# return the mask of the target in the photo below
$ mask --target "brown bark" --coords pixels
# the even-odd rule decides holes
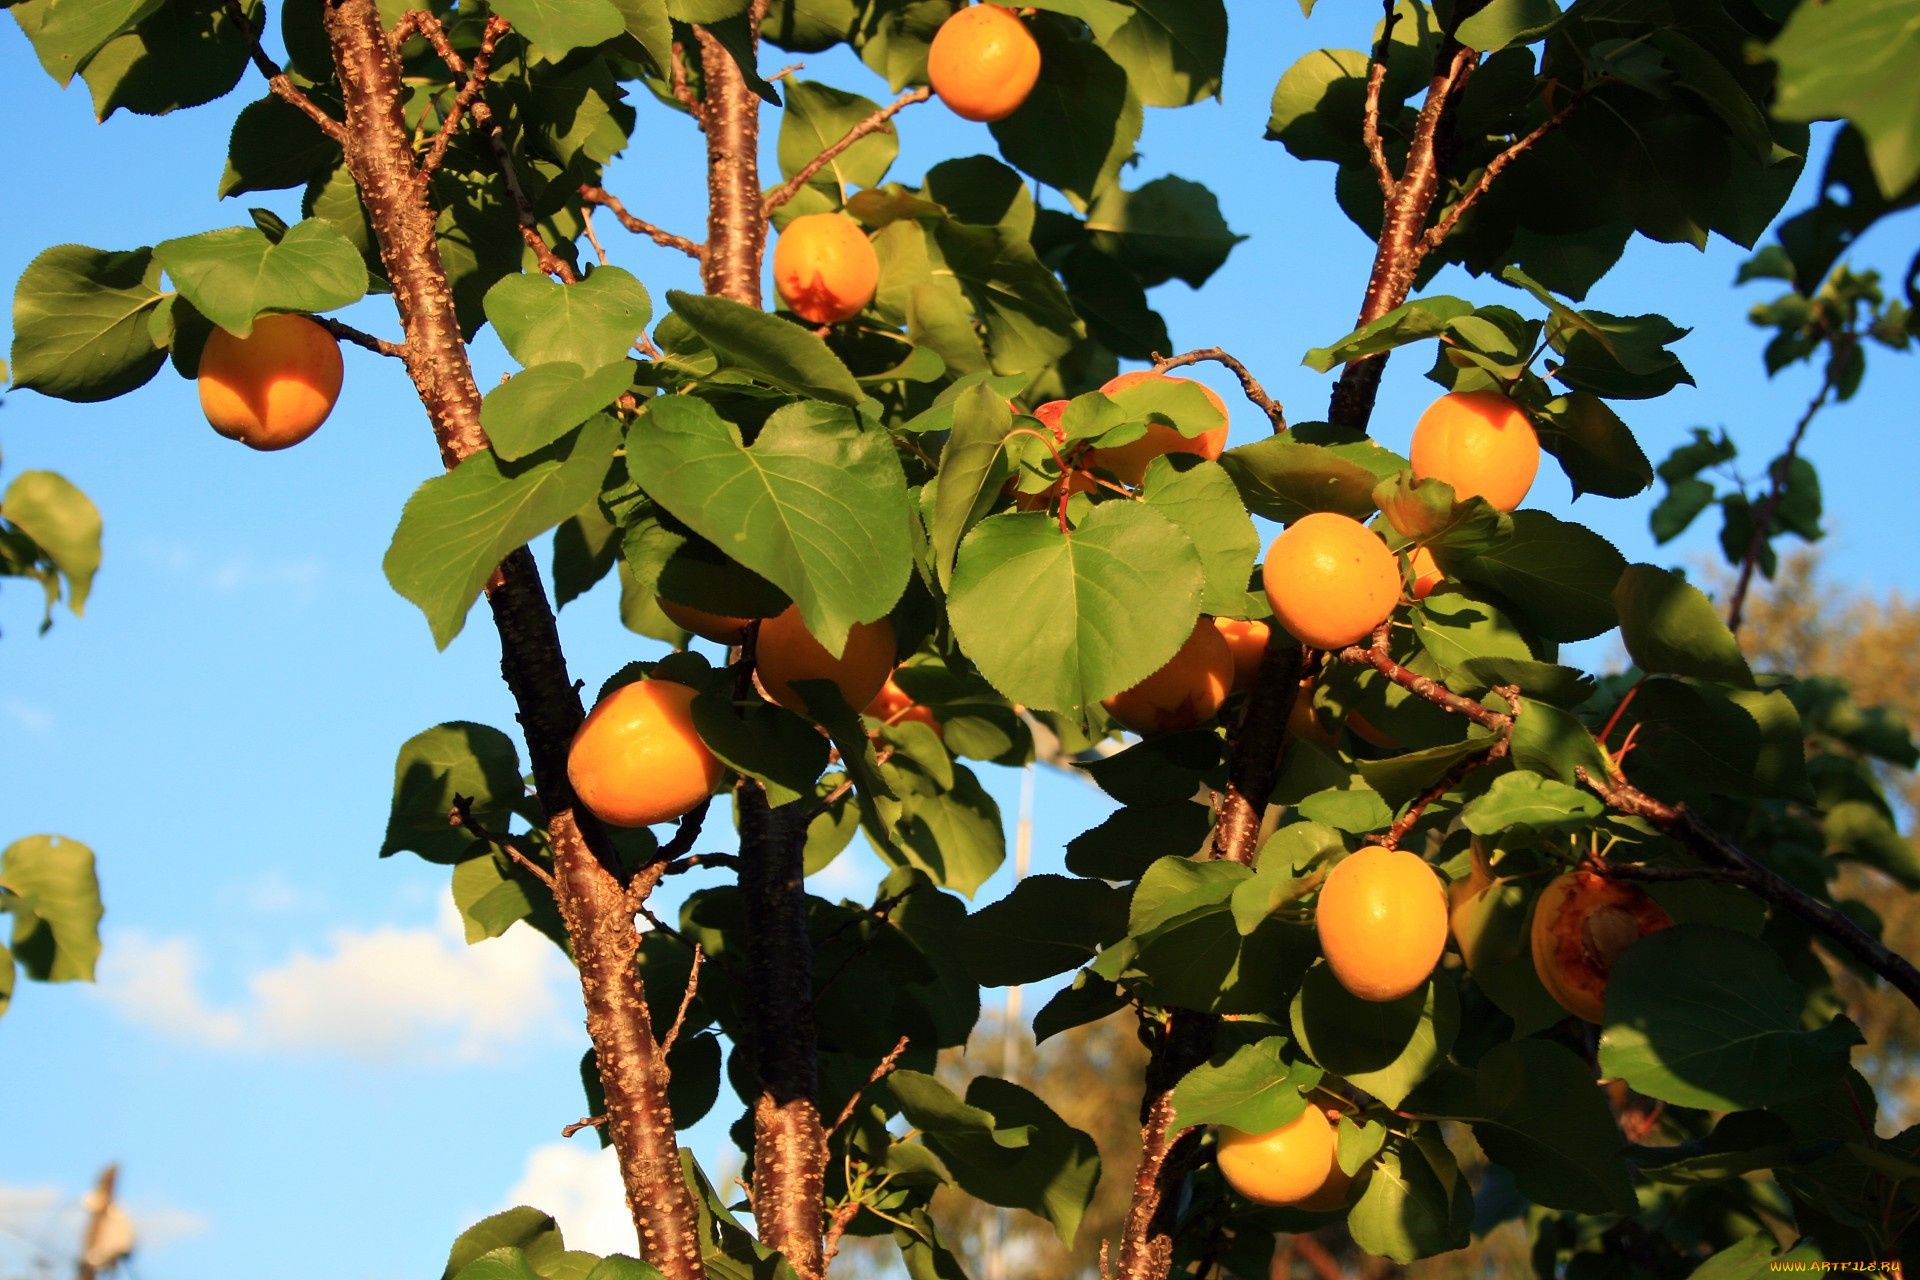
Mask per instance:
[[[560,646],[557,627],[531,554],[523,546],[505,558],[487,592],[501,641],[503,673],[516,702],[554,852],[556,897],[580,971],[587,1021],[608,1103],[608,1122],[644,1257],[672,1280],[702,1280],[704,1273],[695,1209],[684,1180],[667,1097],[664,1059],[658,1052],[634,959],[639,942],[626,892],[613,872],[613,854],[598,823],[576,807],[565,770],[568,745],[584,714]],[[375,0],[327,0],[326,21],[347,109],[347,163],[366,204],[405,330],[407,366],[449,467],[488,445],[479,421],[480,397],[460,334],[434,231],[435,215],[417,171],[401,108],[401,73],[383,33]]]
[[[749,89],[731,55],[716,39],[699,29],[703,78],[705,82],[704,124],[707,147],[710,203],[706,252],[701,269],[704,291],[755,307],[761,306],[760,279],[767,227],[763,211],[757,161],[760,99]]]
[[[1212,1051],[1218,1023],[1216,1016],[1175,1008],[1159,1038],[1152,1044],[1141,1108],[1143,1150],[1135,1172],[1133,1195],[1122,1234],[1116,1275],[1121,1280],[1164,1280],[1171,1268],[1179,1204],[1179,1190],[1195,1163],[1202,1138],[1201,1129],[1175,1130],[1172,1094],[1182,1077],[1206,1061]]]
[[[1298,693],[1306,650],[1282,635],[1270,640],[1244,710],[1240,729],[1231,742],[1232,762],[1213,837],[1213,856],[1252,866],[1256,856],[1258,831],[1274,784],[1289,718]]]

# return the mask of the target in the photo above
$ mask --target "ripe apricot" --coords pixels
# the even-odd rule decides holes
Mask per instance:
[[[966,120],[991,123],[1009,116],[1023,104],[1037,82],[1041,67],[1040,47],[1023,22],[1007,9],[989,4],[960,9],[946,20],[935,35],[928,52],[928,76],[932,88],[949,108]]]
[[[1619,953],[1641,938],[1673,924],[1669,914],[1636,885],[1584,871],[1560,875],[1545,888],[1535,908],[1530,931],[1532,958],[1543,985],[1561,1006],[1582,1019],[1597,1024],[1603,1020],[1605,991],[1610,970]]]
[[[1138,733],[1169,732],[1192,728],[1211,718],[1224,702],[1233,682],[1234,660],[1231,648],[1207,616],[1201,615],[1185,643],[1165,665],[1134,686],[1104,700],[1102,704],[1121,725]]]
[[[866,708],[885,685],[895,667],[895,635],[890,619],[852,625],[842,655],[836,659],[808,630],[796,606],[790,606],[783,613],[760,623],[756,646],[757,676],[764,694],[773,701],[805,716],[808,708],[791,683],[803,680],[832,680],[849,708]]]
[[[1214,618],[1214,625],[1228,645],[1234,664],[1232,691],[1237,692],[1250,688],[1256,678],[1267,649],[1271,629],[1264,621]]]
[[[1307,1202],[1319,1200],[1337,1176],[1344,1179],[1335,1159],[1337,1143],[1333,1127],[1322,1109],[1309,1104],[1296,1119],[1270,1132],[1255,1135],[1224,1125],[1219,1130],[1216,1162],[1227,1183],[1248,1200],[1267,1206],[1324,1207]],[[1344,1183],[1339,1190],[1344,1204]]]
[[[1437,587],[1446,580],[1430,550],[1423,546],[1415,549],[1409,558],[1409,566],[1412,578],[1411,595],[1415,601],[1423,600]]]
[[[625,685],[604,697],[593,709],[574,736],[568,759],[568,777],[580,802],[605,823],[625,827],[641,827],[678,818],[715,792],[725,768],[695,732],[691,710],[696,691],[680,683],[648,679]]]
[[[1195,437],[1186,437],[1170,426],[1160,423],[1149,424],[1146,434],[1127,444],[1109,448],[1089,450],[1088,464],[1109,471],[1127,485],[1138,487],[1152,459],[1171,453],[1192,453],[1208,459],[1218,459],[1224,451],[1229,429],[1224,421],[1221,426]],[[1156,380],[1186,381],[1148,370],[1139,370],[1122,374],[1106,382],[1099,390],[1109,394],[1140,383]],[[1226,404],[1211,388],[1198,384],[1225,419],[1227,413]]]
[[[792,311],[814,324],[838,323],[859,314],[873,298],[879,278],[878,256],[864,230],[851,218],[840,212],[825,212],[800,216],[789,222],[779,236],[773,256],[773,275],[778,292]]]
[[[656,597],[656,602],[664,615],[683,630],[714,642],[730,646],[743,644],[753,619],[716,614],[668,600],[664,597]]]
[[[1428,978],[1442,953],[1448,933],[1448,902],[1444,887],[1429,863],[1408,851],[1369,846],[1338,862],[1322,886],[1316,911],[1316,926],[1323,952],[1336,979],[1351,994],[1374,1002],[1395,1000],[1415,990]]]
[[[943,737],[943,730],[930,709],[918,703],[889,676],[880,691],[865,708],[863,714],[876,719],[887,725],[915,722],[925,724]]]
[[[261,451],[285,449],[306,439],[327,419],[338,397],[343,378],[343,364],[337,341],[326,329],[304,315],[278,314],[257,316],[250,335],[242,339],[216,326],[207,339],[199,363],[198,390],[203,411],[217,433]]]
[[[1541,452],[1536,433],[1524,411],[1508,398],[1491,390],[1442,395],[1422,415],[1413,431],[1410,460],[1416,478],[1435,478],[1451,485],[1458,500],[1478,495],[1500,510],[1511,511],[1523,501],[1535,477]]]
[[[1270,546],[1262,570],[1263,585],[1278,622],[1292,635],[1313,648],[1335,650],[1368,637],[1391,613],[1399,599],[1401,580],[1398,562],[1380,537],[1352,518],[1332,512],[1314,512],[1300,518],[1279,535]]]
[[[1334,746],[1335,737],[1323,724],[1313,710],[1314,682],[1311,676],[1301,680],[1288,719],[1287,734],[1290,739],[1310,741],[1322,746]],[[1268,813],[1276,812],[1281,806],[1268,805]]]

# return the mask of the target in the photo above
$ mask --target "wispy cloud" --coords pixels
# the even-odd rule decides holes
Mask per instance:
[[[54,726],[54,715],[45,709],[22,702],[15,698],[8,698],[4,703],[4,708],[8,716],[18,725],[29,732],[40,733]]]
[[[457,915],[448,903],[433,927],[335,931],[319,951],[300,950],[245,979],[246,997],[224,1003],[208,996],[204,979],[208,961],[199,943],[187,937],[159,937],[128,931],[110,934],[101,959],[96,993],[124,1019],[177,1041],[236,1052],[340,1056],[378,1063],[414,1065],[495,1059],[514,1046],[571,1034],[560,1010],[572,971],[548,941],[524,927],[471,948],[465,944]]]
[[[248,552],[222,557],[209,557],[184,543],[148,541],[136,547],[136,555],[143,561],[202,590],[220,594],[230,594],[252,590],[279,589],[289,593],[298,605],[316,602],[328,573],[326,562],[318,557],[275,560],[260,558]]]

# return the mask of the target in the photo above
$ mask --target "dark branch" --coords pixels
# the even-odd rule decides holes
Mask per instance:
[[[671,233],[630,213],[619,199],[600,187],[588,184],[580,187],[580,195],[585,204],[606,207],[626,229],[635,234],[646,235],[663,247],[677,249],[698,261],[704,258],[705,251],[702,245],[685,237]]]
[[[366,333],[327,316],[314,315],[309,317],[337,338],[381,355],[406,360],[408,352],[405,344],[392,342]]]
[[[348,137],[346,127],[325,112],[290,81],[284,72],[266,53],[260,41],[260,28],[249,21],[239,0],[225,0],[226,10],[238,27],[247,34],[251,61],[267,81],[272,92],[307,115],[330,138],[345,147]],[[265,22],[264,9],[260,21]]]
[[[1243,363],[1217,346],[1187,352],[1177,356],[1165,357],[1156,352],[1151,353],[1154,371],[1163,373],[1170,369],[1191,365],[1204,361],[1214,361],[1225,365],[1238,377],[1246,397],[1268,417],[1276,434],[1286,430],[1287,424],[1282,406],[1271,397]]]
[[[586,1129],[600,1127],[607,1123],[608,1117],[605,1113],[597,1116],[584,1118],[574,1123],[564,1126],[560,1133],[563,1138],[569,1138]]]
[[[486,87],[497,40],[510,29],[505,19],[491,18],[484,29],[481,44],[470,71],[462,67],[458,54],[453,50],[437,20],[428,15],[429,37],[451,70],[465,78],[421,166],[422,181],[431,177],[441,164],[448,148],[464,117],[471,111]]]
[[[1497,734],[1505,735],[1511,730],[1512,716],[1492,711],[1477,700],[1454,693],[1432,678],[1418,675],[1401,666],[1390,657],[1387,644],[1390,623],[1384,621],[1375,632],[1371,647],[1350,646],[1339,654],[1341,661],[1356,665],[1370,665],[1395,684],[1453,713],[1462,715]]]
[[[931,87],[923,86],[902,95],[892,103],[853,125],[841,138],[827,147],[784,183],[767,194],[762,203],[762,217],[771,217],[776,210],[794,198],[818,172],[861,139],[887,127],[892,117],[907,106],[928,100],[932,94]]]
[[[1507,756],[1511,747],[1511,728],[1485,751],[1469,756],[1458,762],[1439,780],[1415,799],[1384,835],[1369,836],[1367,841],[1391,849],[1397,849],[1400,842],[1420,820],[1428,807],[1459,786],[1474,772]],[[1518,711],[1519,704],[1517,689],[1507,688],[1500,691]]]
[[[1501,172],[1564,122],[1587,97],[1584,91],[1575,95],[1560,109],[1539,126],[1509,146],[1490,161],[1475,184],[1447,209],[1440,219],[1421,239],[1416,257],[1416,264],[1429,252],[1440,247],[1452,232],[1460,220],[1486,193]]]

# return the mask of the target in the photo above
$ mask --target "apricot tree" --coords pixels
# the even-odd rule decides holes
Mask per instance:
[[[383,853],[444,863],[473,937],[539,928],[577,964],[592,1050],[582,1068],[595,1132],[619,1154],[639,1259],[571,1255],[535,1208],[486,1219],[453,1245],[448,1277],[824,1276],[846,1236],[891,1236],[915,1280],[963,1274],[929,1206],[937,1188],[1041,1217],[1070,1239],[1101,1176],[1133,1189],[1110,1273],[1266,1276],[1276,1235],[1342,1222],[1359,1248],[1401,1263],[1459,1248],[1486,1225],[1524,1216],[1540,1268],[1752,1275],[1774,1259],[1895,1260],[1920,1209],[1920,1129],[1880,1137],[1831,966],[1869,973],[1920,1002],[1920,977],[1830,885],[1848,859],[1920,887],[1877,770],[1916,761],[1905,727],[1853,703],[1842,683],[1751,669],[1735,637],[1747,583],[1782,534],[1819,535],[1818,479],[1800,447],[1814,412],[1858,387],[1868,342],[1904,347],[1911,315],[1838,260],[1866,224],[1920,199],[1910,103],[1920,44],[1899,1],[1390,0],[1377,24],[1319,14],[1338,37],[1279,76],[1267,135],[1298,159],[1336,164],[1340,205],[1377,248],[1352,331],[1337,313],[1306,365],[1337,376],[1325,421],[1291,420],[1262,378],[1218,345],[1173,354],[1149,290],[1175,277],[1202,287],[1237,241],[1204,186],[1177,176],[1124,185],[1145,107],[1181,108],[1217,91],[1229,26],[1224,0],[1045,0],[985,21],[951,0],[284,0],[18,0],[9,9],[55,80],[84,79],[97,111],[170,112],[264,80],[234,127],[221,194],[300,189],[300,222],[272,215],[141,249],[51,248],[16,287],[15,385],[82,402],[130,393],[167,365],[195,377],[217,337],[276,315],[310,315],[365,357],[402,360],[446,465],[401,511],[385,571],[444,647],[484,597],[520,727],[438,724],[401,746]],[[1785,280],[1768,365],[1825,359],[1822,392],[1757,494],[1704,478],[1735,446],[1706,434],[1662,462],[1655,531],[1669,537],[1718,504],[1740,582],[1727,615],[1679,573],[1625,559],[1586,525],[1485,496],[1450,460],[1530,431],[1580,494],[1629,501],[1657,476],[1622,414],[1690,379],[1667,319],[1581,308],[1631,239],[1759,244],[1810,154],[1809,120],[1842,118],[1817,205],[1784,222],[1747,270]],[[1268,624],[1252,679],[1225,696],[1231,654],[1184,663],[1210,682],[1197,714],[1082,767],[1122,808],[1068,845],[1065,867],[971,913],[965,901],[1005,857],[1001,816],[966,762],[1025,763],[1041,728],[1072,753],[1119,731],[1104,707],[1180,660],[1207,617]],[[1138,1166],[1103,1170],[1093,1142],[1019,1084],[983,1075],[954,1093],[931,1070],[976,1024],[982,989],[1073,976],[1033,1019],[1036,1040],[1110,1015],[1135,1019],[1147,1049]],[[616,573],[623,621],[677,652],[586,678],[600,696],[657,681],[635,723],[679,736],[675,795],[581,802],[567,765],[586,712],[555,610]],[[966,28],[1022,27],[1040,67],[1019,105],[975,103],[999,149],[891,180],[897,130],[929,99],[928,52],[956,13]],[[711,203],[702,240],[652,225],[602,181],[642,124],[703,132]],[[1382,370],[1395,348],[1424,346],[1441,390],[1491,410],[1418,469],[1366,435]],[[719,1104],[723,1080],[737,1098],[751,1229],[675,1137]],[[698,261],[704,292],[652,295],[598,250],[594,213]],[[1560,893],[1537,945],[1535,900],[1564,873],[1641,885],[1671,925],[1642,931]],[[897,97],[762,75],[763,44],[806,54],[846,43]],[[1184,376],[1114,377],[1123,358],[1157,373],[1222,363],[1271,434],[1220,452],[1227,408]],[[860,834],[892,869],[866,902],[826,902],[804,883]],[[768,237],[827,227],[834,260],[791,263],[797,315],[764,306]],[[1600,678],[1560,662],[1561,645],[1618,633],[1634,669]],[[1324,1129],[1308,1179],[1257,1164],[1311,1113]],[[483,395],[465,345],[490,324],[520,369]],[[392,296],[399,336],[379,338],[326,315],[373,293]],[[1396,943],[1386,975],[1345,927],[1378,907]],[[1352,883],[1341,917],[1332,965],[1313,925],[1322,892]],[[696,854],[713,803],[732,806],[738,850]],[[648,905],[663,876],[702,880],[675,921]],[[1474,299],[1417,292],[1449,263],[1478,278]],[[759,129],[779,109],[778,182],[762,178]],[[890,684],[928,717],[861,713]],[[718,665],[685,648],[687,627],[733,641]],[[1491,1171],[1471,1185],[1448,1142],[1476,1142]],[[1291,529],[1262,572],[1256,517]],[[669,833],[605,823],[684,813]],[[553,532],[546,575],[527,544]]]

